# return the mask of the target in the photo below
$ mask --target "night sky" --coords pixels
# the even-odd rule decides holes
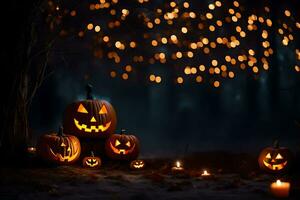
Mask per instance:
[[[294,55],[299,46],[299,28],[293,31],[295,39],[287,47],[282,44],[282,36],[277,34],[277,23],[273,22],[273,27],[268,28],[271,45],[275,52],[270,59],[270,69],[256,74],[251,71],[236,70],[234,79],[222,78],[220,88],[213,87],[214,76],[203,75],[204,81],[200,84],[195,82],[195,76],[191,78],[183,73],[185,65],[196,66],[202,63],[208,67],[212,59],[216,59],[221,63],[227,52],[233,57],[252,48],[257,52],[261,51],[260,42],[255,43],[260,32],[247,35],[247,42],[242,43],[241,47],[234,49],[221,48],[208,54],[194,52],[195,58],[188,61],[169,60],[165,63],[146,64],[132,64],[133,71],[128,80],[123,80],[118,69],[119,65],[125,66],[127,59],[136,55],[136,51],[123,51],[121,58],[121,63],[114,63],[104,56],[100,58],[92,54],[97,50],[101,49],[103,56],[114,47],[104,47],[102,42],[99,46],[95,45],[95,34],[85,30],[88,23],[100,23],[104,34],[111,34],[111,39],[117,35],[126,35],[126,29],[121,29],[119,33],[115,30],[105,29],[104,23],[109,22],[109,16],[97,21],[97,16],[91,14],[83,9],[79,9],[66,1],[64,5],[59,5],[61,10],[69,7],[77,9],[76,20],[66,20],[66,30],[70,30],[67,37],[61,37],[56,41],[55,46],[51,53],[48,70],[49,75],[39,89],[31,107],[30,116],[30,125],[35,137],[49,130],[55,130],[62,122],[64,110],[69,103],[85,98],[85,86],[89,83],[93,85],[93,93],[96,98],[109,100],[115,108],[118,120],[117,127],[117,132],[124,128],[130,133],[137,135],[141,141],[142,155],[147,156],[162,154],[180,156],[186,152],[218,150],[227,150],[239,152],[258,152],[262,147],[272,144],[273,140],[278,139],[283,146],[288,146],[295,150],[299,150],[300,134],[300,77],[295,66],[299,64],[299,59]],[[246,1],[240,1],[240,7],[244,6],[244,10],[240,11],[245,21],[237,22],[242,27],[247,27],[247,18],[255,7]],[[213,32],[209,34],[202,32],[211,40],[221,34],[234,35],[234,28],[225,25],[220,32]],[[206,5],[205,9],[192,1],[189,9],[194,10],[197,15],[207,12],[207,6],[215,1],[204,1],[200,4]],[[277,6],[271,7],[281,13],[289,8],[298,20],[294,1],[289,1],[281,7]],[[128,22],[124,20],[120,22],[126,24],[127,29],[134,29],[139,35],[146,32],[142,25],[132,23],[132,16]],[[126,7],[135,17],[144,10],[135,8],[135,4],[123,2],[116,9]],[[180,29],[181,25],[175,24],[170,28],[162,27],[155,32],[169,34],[173,32],[179,36],[174,30]],[[158,74],[162,77],[162,81],[158,84],[151,82],[148,77],[151,73]],[[165,7],[158,0],[144,6],[147,14],[152,7]],[[155,50],[142,47],[144,56],[152,55]],[[84,30],[84,38],[74,37],[74,32],[78,32]],[[172,53],[172,47],[162,47],[163,51],[168,55]],[[176,78],[180,75],[186,80],[183,84],[176,83]],[[118,73],[116,79],[110,76],[112,69]],[[223,7],[231,8],[233,1],[228,1],[228,5],[223,3]],[[191,32],[192,38],[195,34],[198,38],[202,33]],[[278,24],[285,23],[278,14]],[[264,29],[263,25],[257,25],[260,31]],[[264,4],[254,6],[264,9]],[[239,68],[233,66],[229,63],[227,67]],[[262,59],[258,52],[257,59]],[[181,4],[185,1],[175,1]],[[178,69],[178,64],[184,67]],[[276,68],[275,73],[272,67]]]

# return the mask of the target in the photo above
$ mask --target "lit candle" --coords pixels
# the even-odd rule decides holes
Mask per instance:
[[[172,172],[183,172],[184,171],[184,167],[183,169],[182,165],[180,161],[176,161],[175,166],[172,167]]]
[[[271,183],[270,188],[272,194],[276,197],[284,198],[289,196],[290,184],[289,182],[281,182],[280,180],[276,180],[278,181]]]
[[[207,170],[204,170],[202,174],[201,175],[201,176],[205,176],[206,177],[211,175],[210,172],[209,174]]]
[[[27,150],[27,152],[31,154],[35,154],[36,152],[36,148],[34,147],[28,147]]]

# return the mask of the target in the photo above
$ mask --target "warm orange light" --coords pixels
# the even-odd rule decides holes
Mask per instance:
[[[199,68],[199,70],[203,72],[204,70],[205,72],[205,66],[204,65],[200,65]]]
[[[203,78],[201,76],[197,76],[196,78],[196,82],[200,83],[201,81],[202,83]]]
[[[210,176],[211,175],[207,170],[203,170],[203,174],[202,172],[201,176]]]
[[[151,74],[149,77],[150,82],[151,81],[155,81],[156,78],[155,75]]]
[[[283,182],[279,180],[276,180],[276,182],[271,183],[270,188],[271,194],[272,192],[273,196],[283,198],[287,198],[289,195],[290,187],[290,183],[288,182]]]
[[[210,13],[206,13],[206,18],[208,19],[212,19],[213,17],[214,16]]]
[[[116,77],[116,72],[115,71],[111,71],[110,74],[111,77],[114,78]]]
[[[218,65],[218,61],[216,60],[212,60],[211,62],[212,66],[217,66]]]
[[[92,30],[94,26],[92,25],[94,24],[90,23],[87,25],[87,29],[90,30]]]
[[[230,71],[228,74],[229,78],[234,78],[234,72]]]
[[[128,74],[127,73],[123,73],[122,76],[123,79],[126,80],[128,79]]]
[[[95,25],[95,32],[100,32],[101,28],[98,24],[96,27]]]
[[[183,79],[182,77],[178,77],[177,79],[177,83],[182,84],[184,80]]]
[[[108,36],[104,36],[103,39],[104,42],[109,42],[109,37]]]
[[[156,83],[160,83],[162,79],[160,78],[162,77],[158,76],[155,78]]]
[[[186,32],[187,34],[188,30],[186,27],[182,27],[181,30],[181,32],[185,34]]]
[[[213,86],[214,84],[214,87],[218,88],[220,86],[220,82],[218,81],[214,81]]]
[[[151,46],[157,46],[158,44],[159,43],[155,40],[152,40],[151,44],[153,45]]]
[[[285,10],[284,13],[287,17],[290,17],[291,16],[291,12],[289,10]]]

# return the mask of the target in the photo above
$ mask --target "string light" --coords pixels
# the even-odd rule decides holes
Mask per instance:
[[[203,74],[207,74],[210,82],[216,88],[220,87],[224,78],[233,79],[239,75],[238,70],[251,69],[254,74],[258,74],[262,70],[270,70],[270,58],[274,52],[269,36],[274,22],[270,18],[271,9],[267,5],[263,7],[265,13],[254,14],[246,12],[240,0],[235,0],[231,3],[218,1],[207,3],[203,12],[195,12],[194,4],[188,1],[181,2],[175,1],[170,1],[153,9],[149,0],[139,0],[135,2],[144,8],[133,12],[118,0],[101,0],[89,4],[88,8],[89,12],[104,14],[108,13],[107,23],[99,25],[99,21],[89,19],[82,30],[76,30],[76,35],[81,38],[94,33],[96,37],[92,37],[96,42],[94,56],[98,58],[106,58],[114,63],[116,67],[121,65],[122,72],[116,69],[108,70],[110,77],[115,78],[118,72],[122,80],[128,80],[135,74],[133,72],[141,66],[151,67],[157,63],[162,65],[166,64],[175,66],[176,74],[175,82],[179,84],[186,82],[186,75],[193,77],[194,82],[203,82]],[[295,21],[295,17],[288,7],[281,11],[283,18],[275,32],[280,36],[282,46],[289,46],[295,43],[296,29],[300,30],[300,22]],[[141,34],[124,34],[118,31],[126,27],[128,19],[132,20],[136,15],[146,30]],[[158,84],[162,82],[163,75],[147,74],[149,82]],[[66,9],[65,13],[76,20],[80,12],[74,9]],[[50,0],[53,10],[60,14],[64,8]],[[254,33],[258,36],[258,47],[262,47],[262,51],[257,50],[257,45],[253,46],[251,38]],[[208,58],[214,58],[207,63],[207,59],[203,64],[197,63],[204,56]],[[296,61],[300,61],[300,53],[298,48],[295,52]],[[290,67],[299,72],[299,62]],[[61,31],[59,35],[65,35],[67,31]],[[195,66],[186,66],[187,62]],[[198,38],[194,37],[199,34]],[[101,46],[100,50],[98,44]]]

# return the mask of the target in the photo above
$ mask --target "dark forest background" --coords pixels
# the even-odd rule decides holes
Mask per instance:
[[[158,65],[156,69],[165,80],[160,84],[154,84],[137,79],[126,81],[120,79],[112,79],[109,75],[109,70],[112,64],[108,60],[95,58],[87,39],[79,42],[75,37],[56,38],[52,46],[53,32],[48,35],[42,21],[34,19],[37,36],[37,46],[51,49],[41,53],[37,50],[39,60],[34,57],[34,62],[29,62],[25,55],[19,47],[26,47],[31,39],[20,37],[18,29],[27,30],[28,26],[33,18],[29,17],[27,23],[23,23],[18,27],[13,27],[10,19],[11,31],[17,31],[13,36],[7,33],[8,38],[16,38],[23,39],[5,43],[7,47],[12,46],[3,56],[6,64],[14,67],[8,76],[10,81],[18,78],[17,74],[33,74],[39,77],[40,73],[46,73],[41,84],[39,78],[25,80],[33,93],[29,106],[24,113],[29,115],[27,143],[35,144],[37,138],[46,131],[55,130],[61,124],[64,110],[69,103],[85,98],[85,85],[89,83],[94,86],[94,93],[97,98],[109,100],[115,108],[118,120],[117,127],[117,133],[122,127],[138,136],[141,142],[143,156],[164,155],[181,155],[188,151],[228,150],[238,152],[258,152],[262,147],[272,144],[273,140],[278,139],[283,146],[288,146],[295,150],[299,150],[300,138],[300,75],[292,69],[297,62],[294,55],[295,46],[299,46],[299,39],[295,39],[292,47],[280,46],[281,40],[274,32],[269,34],[274,45],[274,53],[270,67],[270,71],[261,73],[255,76],[246,72],[237,73],[234,79],[224,81],[218,89],[205,82],[201,84],[190,82],[180,85],[173,83],[174,75],[166,65]],[[7,84],[11,93],[5,99],[3,113],[14,112],[22,113],[24,111],[11,109],[18,103],[15,84]],[[276,12],[281,12],[283,7],[288,7],[299,17],[299,4],[295,1],[285,1],[284,6],[277,2],[270,4],[274,10],[273,21],[277,21]],[[30,16],[36,2],[32,1],[25,6],[11,3],[11,12],[15,7],[19,10],[18,15],[22,16]],[[41,72],[34,70],[21,71],[25,58],[25,62],[38,66],[45,63],[48,68]],[[259,9],[262,4],[257,1],[243,1],[246,8],[250,10]],[[206,62],[205,57],[200,57],[198,61]],[[26,36],[30,36],[33,31],[29,29]],[[19,90],[25,91],[24,86],[20,85]],[[9,121],[13,116],[5,118]],[[3,125],[9,127],[9,122]]]

